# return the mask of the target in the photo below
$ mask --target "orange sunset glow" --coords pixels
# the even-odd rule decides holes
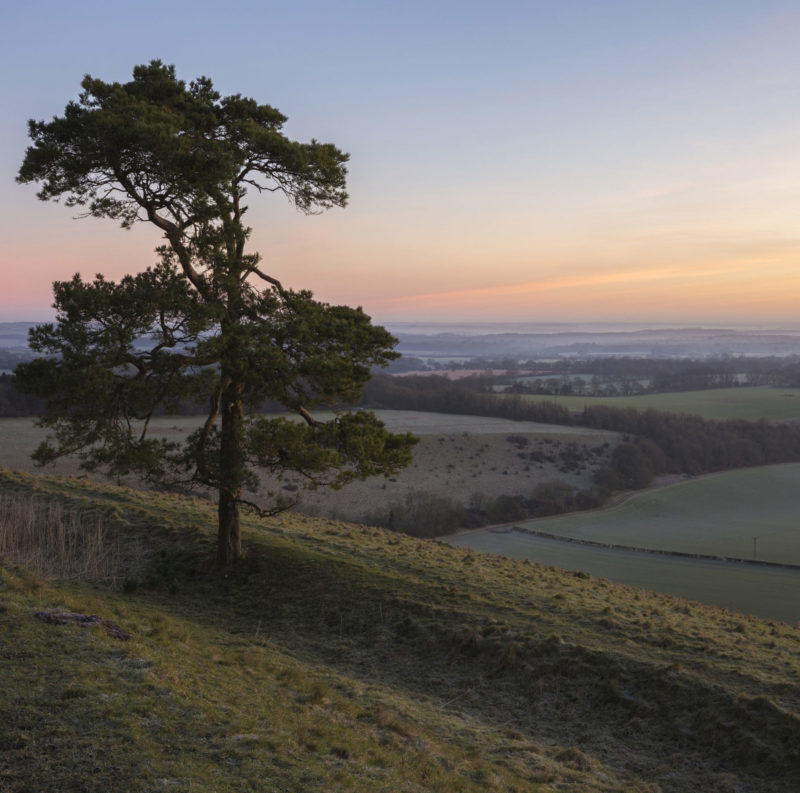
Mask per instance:
[[[109,10],[108,25],[126,29],[113,50],[93,54],[62,44],[42,51],[39,25],[21,15],[4,31],[3,57],[21,63],[26,83],[6,84],[2,144],[4,234],[0,242],[0,321],[45,319],[51,316],[51,283],[78,273],[116,278],[154,264],[158,233],[150,227],[124,232],[108,220],[77,219],[78,210],[36,201],[35,186],[13,184],[27,144],[25,120],[60,114],[87,71],[105,79],[126,79],[133,64],[156,55],[174,63],[184,79],[207,73],[223,93],[239,92],[272,103],[288,116],[287,133],[300,140],[329,140],[349,152],[349,206],[307,218],[275,194],[248,195],[251,249],[260,252],[265,268],[289,287],[310,289],[323,301],[361,305],[378,321],[482,321],[793,322],[800,297],[800,125],[796,111],[796,31],[800,10],[788,1],[749,6],[680,3],[665,7],[575,2],[562,4],[503,4],[491,14],[479,5],[459,5],[458,26],[450,14],[414,6],[327,20],[337,35],[305,29],[301,48],[293,11],[282,11],[284,32],[268,49],[246,44],[268,20],[255,4],[249,9],[253,24],[237,31],[237,48],[210,46],[232,22],[201,4],[192,46],[173,36],[168,47],[136,20]],[[73,14],[55,13],[47,24],[62,31],[87,22],[80,8]],[[306,55],[305,69],[287,68],[299,47]],[[165,16],[165,31],[183,23],[177,17]]]

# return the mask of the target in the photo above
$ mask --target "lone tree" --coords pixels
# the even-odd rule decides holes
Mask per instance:
[[[164,234],[157,265],[114,283],[99,275],[90,283],[76,276],[54,284],[56,322],[35,327],[30,334],[31,348],[46,355],[16,368],[16,380],[23,389],[47,399],[42,424],[54,431],[33,455],[40,465],[66,454],[78,453],[83,468],[119,475],[135,472],[160,485],[197,484],[217,490],[219,510],[218,561],[226,565],[241,557],[240,507],[247,506],[269,515],[288,505],[273,493],[266,509],[244,499],[243,492],[258,489],[258,467],[277,475],[290,470],[302,474],[310,485],[340,486],[353,478],[392,473],[410,462],[413,436],[390,434],[371,412],[336,412],[333,420],[319,421],[310,410],[356,403],[373,367],[397,357],[394,338],[359,309],[316,302],[309,291],[291,291],[259,267],[259,254],[245,252],[250,230],[243,221],[247,191],[281,193],[300,211],[309,214],[345,204],[346,155],[330,143],[292,141],[281,132],[286,118],[272,107],[238,95],[222,98],[205,76],[187,85],[176,77],[174,67],[156,61],[135,68],[130,83],[106,83],[86,75],[78,101],[69,102],[62,117],[28,123],[31,140],[16,181],[40,183],[40,200],[64,200],[68,207],[81,207],[83,215],[109,218],[128,228],[138,221],[152,224]],[[147,435],[151,418],[157,410],[172,410],[185,400],[209,401],[206,421],[181,444]],[[296,415],[295,420],[262,417],[255,411],[267,400],[277,400]]]

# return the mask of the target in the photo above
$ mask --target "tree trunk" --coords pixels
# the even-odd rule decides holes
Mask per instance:
[[[218,564],[223,567],[231,564],[242,557],[240,511],[238,500],[228,492],[220,489],[218,507],[219,522],[218,527]]]
[[[231,382],[221,398],[220,481],[218,508],[218,563],[222,566],[230,565],[242,557],[239,498],[244,478],[245,463],[244,454],[242,388],[242,383]]]

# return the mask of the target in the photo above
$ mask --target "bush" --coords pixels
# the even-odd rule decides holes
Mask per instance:
[[[403,500],[392,503],[387,511],[382,513],[373,513],[365,515],[362,522],[417,537],[432,537],[450,533],[464,525],[466,517],[466,511],[463,505],[453,499],[435,493],[416,491],[407,494]]]
[[[594,475],[594,481],[599,492],[609,495],[615,491],[623,488],[622,480],[619,474],[612,468],[607,466],[603,466],[596,471]]]
[[[612,466],[619,476],[624,486],[633,489],[640,489],[648,486],[653,479],[654,471],[649,457],[637,444],[625,442],[616,447],[612,456]]]
[[[505,523],[523,519],[529,516],[525,507],[521,496],[505,495],[501,495],[492,501],[486,508],[486,517],[490,523]]]
[[[575,488],[562,481],[555,481],[540,484],[534,489],[529,507],[535,517],[558,514],[569,511],[575,507]]]

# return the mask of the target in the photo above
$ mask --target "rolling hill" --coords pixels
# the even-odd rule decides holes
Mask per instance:
[[[737,614],[588,577],[342,522],[291,515],[246,523],[247,560],[235,569],[218,573],[212,564],[215,507],[208,501],[130,490],[81,479],[37,477],[0,468],[0,789],[13,793],[48,791],[443,791],[681,791],[795,791],[800,760],[800,633],[796,627]]]

